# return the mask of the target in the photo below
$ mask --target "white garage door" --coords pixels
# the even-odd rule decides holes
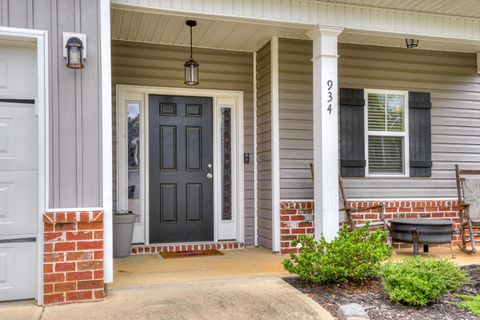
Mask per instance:
[[[35,104],[36,90],[36,51],[33,44],[0,40],[0,301],[34,298],[36,289],[36,245],[38,206],[38,136]]]

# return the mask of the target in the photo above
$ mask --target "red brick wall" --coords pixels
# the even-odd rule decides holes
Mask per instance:
[[[144,245],[136,245],[132,246],[131,251],[131,255],[142,254],[153,254],[167,252],[195,251],[206,250],[230,250],[243,249],[245,244],[235,241],[220,241],[218,242],[207,243],[191,244],[172,244],[152,245],[148,246]]]
[[[44,225],[44,305],[99,300],[104,298],[103,265],[103,211],[86,211],[84,212],[46,212],[43,217]]]
[[[425,218],[446,219],[454,222],[454,239],[457,244],[460,239],[459,232],[460,228],[458,210],[458,202],[449,200],[402,201],[349,201],[350,206],[354,208],[359,208],[371,206],[382,203],[385,207],[385,212],[384,214],[386,219],[399,218]],[[297,252],[291,241],[295,239],[301,234],[314,234],[313,211],[314,201],[305,201],[303,202],[283,202],[280,204],[281,236],[281,253],[286,253]],[[379,215],[377,210],[371,210],[352,214],[356,223],[361,224],[370,221],[379,221]],[[395,249],[412,247],[409,244],[395,244]]]
[[[280,229],[281,253],[284,254],[295,252],[298,250],[293,246],[292,241],[298,238],[298,235],[305,234],[314,234],[314,214],[313,210],[314,206],[314,201],[306,201],[302,202],[281,202],[280,207]]]

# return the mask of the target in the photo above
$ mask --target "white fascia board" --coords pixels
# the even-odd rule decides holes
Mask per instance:
[[[168,14],[178,14],[198,16],[215,16],[220,19],[262,22],[280,24],[293,24],[300,26],[325,25],[340,27],[349,30],[355,30],[373,32],[385,32],[400,35],[407,35],[423,37],[431,37],[447,39],[466,40],[480,43],[480,18],[463,17],[429,13],[351,5],[308,0],[234,0],[216,0],[214,6],[211,0],[184,0],[151,2],[151,0],[112,0],[113,7],[126,8],[133,10],[162,12]]]

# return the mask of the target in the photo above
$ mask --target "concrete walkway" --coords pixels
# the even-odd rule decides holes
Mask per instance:
[[[92,304],[81,304],[49,307],[45,309],[42,320],[62,320],[66,319],[79,320],[92,319],[111,320],[131,320],[135,319],[150,320],[223,320],[234,319],[243,320],[264,319],[289,320],[293,319],[300,320],[315,319],[328,320],[333,319],[330,314],[312,300],[287,284],[279,278],[244,278],[242,279],[191,282],[112,290],[105,301]]]
[[[107,298],[103,302],[89,303],[83,303],[48,307],[44,309],[27,304],[0,308],[0,320],[86,320],[90,319],[107,320],[208,320],[269,320],[273,319],[280,320],[334,320],[328,312],[312,300],[277,277],[254,277],[252,278],[228,279],[209,281],[201,281],[128,288],[111,290]]]

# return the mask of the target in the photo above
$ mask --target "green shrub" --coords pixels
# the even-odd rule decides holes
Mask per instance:
[[[395,263],[390,262],[385,265],[381,273],[385,289],[388,290],[391,301],[418,307],[422,307],[433,301],[437,300],[442,294],[455,290],[467,282],[466,274],[453,263],[448,260],[416,257],[405,259],[403,262]]]
[[[391,256],[392,252],[392,248],[386,244],[387,233],[378,229],[370,234],[368,225],[350,232],[345,224],[335,239],[329,243],[322,237],[318,242],[311,236],[301,236],[293,242],[300,250],[300,254],[291,254],[290,259],[283,260],[283,265],[287,271],[293,274],[297,274],[301,279],[316,282],[327,282],[331,283],[344,282],[361,282],[377,276],[381,267],[381,262]]]
[[[463,301],[455,303],[452,303],[455,305],[466,309],[473,313],[474,315],[479,316],[480,316],[480,295],[475,296],[463,295],[455,295],[459,298],[463,300]]]

